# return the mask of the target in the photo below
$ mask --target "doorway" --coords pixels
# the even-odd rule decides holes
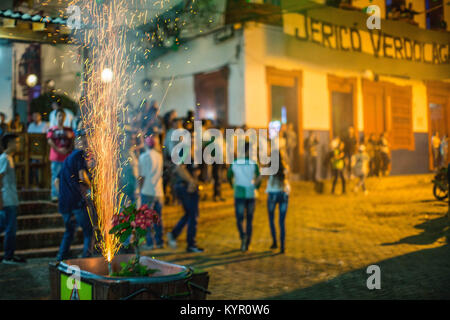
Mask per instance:
[[[303,171],[302,146],[303,146],[302,121],[301,89],[302,87],[302,75],[301,71],[290,71],[280,70],[275,68],[267,67],[266,74],[268,97],[268,120],[269,124],[274,123],[280,123],[278,125],[291,126],[295,135],[290,135],[295,142],[295,147],[287,148],[287,161],[293,173],[298,175]],[[291,140],[291,145],[294,145]]]
[[[429,128],[428,132],[429,140],[429,166],[432,171],[434,169],[431,143],[433,134],[437,132],[442,143],[444,139],[448,142],[448,137],[450,133],[450,116],[449,112],[450,98],[450,85],[438,82],[428,82],[427,87]],[[448,148],[445,148],[445,142],[441,149],[442,165],[446,166],[449,162]]]
[[[348,93],[332,91],[332,123],[333,127],[332,129],[334,137],[338,136],[343,137],[347,134],[349,127],[354,127],[353,110],[353,98],[351,93]]]
[[[217,124],[221,126],[228,126],[228,82],[229,68],[225,67],[217,71],[208,73],[195,74],[194,83],[197,107],[196,110],[196,119],[207,119],[212,120]]]
[[[349,127],[353,127],[358,140],[357,112],[356,95],[356,78],[344,78],[331,75],[328,75],[328,83],[330,107],[330,140],[337,136],[344,137],[348,132]]]

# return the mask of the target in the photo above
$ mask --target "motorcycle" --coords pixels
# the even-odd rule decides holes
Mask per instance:
[[[445,167],[441,167],[438,171],[432,181],[433,183],[433,193],[436,199],[442,201],[446,199],[449,195],[449,187],[447,173],[447,168]]]

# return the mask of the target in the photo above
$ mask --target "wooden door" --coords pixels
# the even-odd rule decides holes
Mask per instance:
[[[228,125],[228,80],[229,70],[227,66],[217,71],[209,73],[196,74],[194,78],[194,82],[197,106],[196,111],[196,119],[208,119],[213,120],[224,126]]]
[[[372,81],[368,81],[364,80],[362,85],[363,97],[364,126],[364,133],[365,137],[370,137],[371,134],[379,135],[386,131],[387,131],[386,114],[384,99],[384,91],[383,86],[378,83]]]
[[[356,78],[345,78],[332,75],[328,75],[329,104],[330,112],[330,141],[337,135],[346,135],[350,126],[354,127],[356,136],[358,137],[357,105],[357,98]]]
[[[433,163],[431,145],[431,138],[434,133],[438,132],[441,139],[445,136],[448,137],[450,133],[450,84],[442,82],[431,81],[427,83],[428,116],[429,158],[429,168],[434,170]],[[448,164],[449,156],[444,155],[444,164]]]

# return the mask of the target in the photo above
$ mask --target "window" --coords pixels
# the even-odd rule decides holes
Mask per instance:
[[[439,30],[440,29],[446,29],[446,27],[443,14],[444,14],[443,4],[443,0],[426,0],[426,5],[425,3],[426,11],[426,21],[427,29]]]

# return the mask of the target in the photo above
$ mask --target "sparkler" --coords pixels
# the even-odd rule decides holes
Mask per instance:
[[[128,1],[121,0],[96,1],[88,0],[74,0],[72,4],[79,6],[82,11],[82,22],[86,28],[81,31],[81,45],[89,51],[88,57],[84,57],[85,79],[83,86],[84,96],[81,102],[81,115],[86,132],[89,148],[96,165],[91,170],[92,177],[91,196],[95,209],[89,212],[93,224],[97,223],[98,231],[96,235],[99,249],[109,265],[120,246],[119,239],[109,233],[113,216],[119,213],[123,195],[119,189],[120,164],[119,160],[120,140],[121,130],[119,120],[119,116],[124,110],[126,94],[130,86],[130,80],[133,74],[129,69],[129,48],[126,40],[128,16],[127,7]]]
[[[119,213],[124,196],[119,188],[119,177],[121,172],[120,155],[122,124],[119,120],[129,110],[125,107],[126,95],[131,86],[131,80],[136,72],[142,69],[142,65],[131,67],[136,61],[137,52],[145,50],[145,46],[136,46],[127,40],[127,35],[137,24],[147,20],[147,12],[143,13],[130,8],[139,3],[147,8],[146,0],[70,0],[68,6],[76,6],[81,9],[82,29],[75,31],[75,36],[78,40],[83,51],[89,53],[82,57],[84,66],[83,97],[81,101],[81,115],[87,135],[87,141],[95,163],[92,170],[91,197],[95,210],[88,208],[92,224],[97,227],[97,245],[108,264],[109,273],[111,273],[111,262],[120,247],[120,240],[108,232],[112,227],[112,218]],[[156,2],[152,0],[153,4],[162,6],[170,0],[163,0]]]

